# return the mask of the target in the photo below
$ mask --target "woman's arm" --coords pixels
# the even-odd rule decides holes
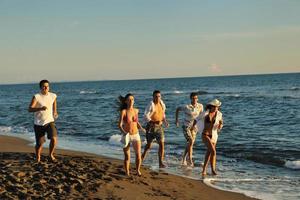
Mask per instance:
[[[125,115],[126,111],[125,109],[121,111],[120,112],[120,116],[118,126],[120,130],[123,134],[127,134],[127,133],[123,128],[123,119]]]
[[[219,132],[223,127],[223,120],[222,118],[219,122],[218,127]]]
[[[146,133],[146,131],[139,122],[140,121],[137,121],[137,128],[141,130],[142,130],[142,132]],[[139,111],[140,110],[136,109],[136,115],[137,119],[138,119],[138,115]]]

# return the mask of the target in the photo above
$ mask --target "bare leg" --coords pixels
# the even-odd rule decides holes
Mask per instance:
[[[41,137],[37,143],[35,147],[36,157],[36,161],[39,162],[40,162],[42,149],[43,147],[44,142],[45,144],[45,138],[43,137]]]
[[[43,142],[42,144],[41,142],[39,146],[36,145],[35,149],[36,155],[36,161],[39,162],[40,162],[41,154],[43,146]]]
[[[53,162],[54,159],[55,161],[54,152],[57,142],[57,137],[53,137],[50,142],[49,147],[49,154],[50,158]]]
[[[212,143],[213,149],[211,155],[210,161],[211,163],[211,167],[212,173],[213,175],[217,175],[216,170],[216,144]]]
[[[126,146],[128,147],[123,148],[124,156],[124,167],[126,175],[128,175],[129,177],[130,173],[130,169],[129,171],[130,167],[130,145]]]
[[[202,174],[203,176],[207,174],[206,173],[208,162],[210,158],[210,153],[208,149],[206,152],[205,159],[203,167]]]
[[[137,173],[140,177],[141,175],[140,169],[141,165],[141,141],[135,141],[137,142],[133,142],[133,147],[135,151],[136,157],[136,167]]]
[[[146,146],[145,146],[143,154],[142,153],[142,158],[141,158],[142,160],[143,162],[148,152],[152,145],[152,142],[147,143],[149,142],[147,142]]]
[[[166,167],[163,162],[164,158],[164,143],[165,142],[161,141],[159,143],[159,149],[158,153],[159,159],[159,167],[162,168]]]
[[[185,150],[183,156],[182,161],[182,165],[186,165],[186,161],[188,152],[188,147],[189,143],[187,142]]]
[[[188,144],[188,148],[189,162],[191,166],[194,166],[193,159],[192,160],[193,154],[193,150],[194,140],[192,139],[191,138]]]
[[[216,155],[215,147],[214,144],[213,144],[208,136],[203,136],[203,139],[207,147],[207,154],[206,152],[205,160],[202,173],[204,176],[206,173],[207,163],[209,159],[212,167],[213,168],[214,158],[215,160],[214,156]],[[212,171],[213,175],[215,173],[215,169],[214,168]]]

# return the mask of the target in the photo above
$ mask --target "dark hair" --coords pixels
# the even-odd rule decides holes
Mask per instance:
[[[194,92],[193,91],[190,95],[190,99],[194,98],[193,97],[198,95],[198,93]]]
[[[207,104],[205,108],[207,110],[211,110],[212,107],[218,107],[216,106],[212,106],[214,105]],[[218,108],[219,112],[221,108],[219,106]]]
[[[119,101],[119,109],[120,111],[124,109],[127,109],[127,105],[126,101],[128,98],[129,97],[134,95],[130,93],[129,93],[124,96],[126,97],[121,96],[121,95],[118,97]]]
[[[155,94],[162,93],[158,90],[154,90],[153,93],[153,97]]]
[[[49,83],[47,84],[51,83],[49,81],[44,79],[45,80],[41,80],[39,83],[40,89],[41,89],[44,83]]]

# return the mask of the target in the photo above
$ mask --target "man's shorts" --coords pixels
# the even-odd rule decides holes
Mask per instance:
[[[196,137],[197,133],[195,130],[191,130],[190,128],[186,126],[182,126],[183,130],[183,134],[187,141],[188,143],[191,139],[192,140],[194,141]]]
[[[35,125],[34,126],[35,136],[36,142],[36,146],[40,146],[41,144],[45,142],[45,133],[47,133],[47,137],[48,139],[52,139],[53,137],[57,137],[57,131],[54,121],[43,126]]]
[[[151,124],[150,126],[149,122],[146,127],[147,133],[146,131],[146,135],[147,143],[152,143],[152,142],[155,138],[158,143],[163,142],[164,142],[164,130],[162,126],[162,125],[155,124]]]

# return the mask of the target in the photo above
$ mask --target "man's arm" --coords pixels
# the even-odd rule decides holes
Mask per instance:
[[[43,111],[47,109],[47,107],[45,106],[38,108],[36,108],[37,101],[35,97],[33,95],[33,97],[29,106],[28,111],[29,112],[34,112]]]
[[[179,112],[181,109],[181,107],[179,107],[176,109],[175,122],[176,126],[179,127],[179,121],[178,120]]]
[[[58,118],[57,107],[57,103],[56,98],[53,103],[53,115],[54,119],[57,119]]]
[[[152,103],[148,103],[150,104],[146,107],[144,114],[144,116],[143,117],[146,122],[150,122],[151,120],[152,107]]]

